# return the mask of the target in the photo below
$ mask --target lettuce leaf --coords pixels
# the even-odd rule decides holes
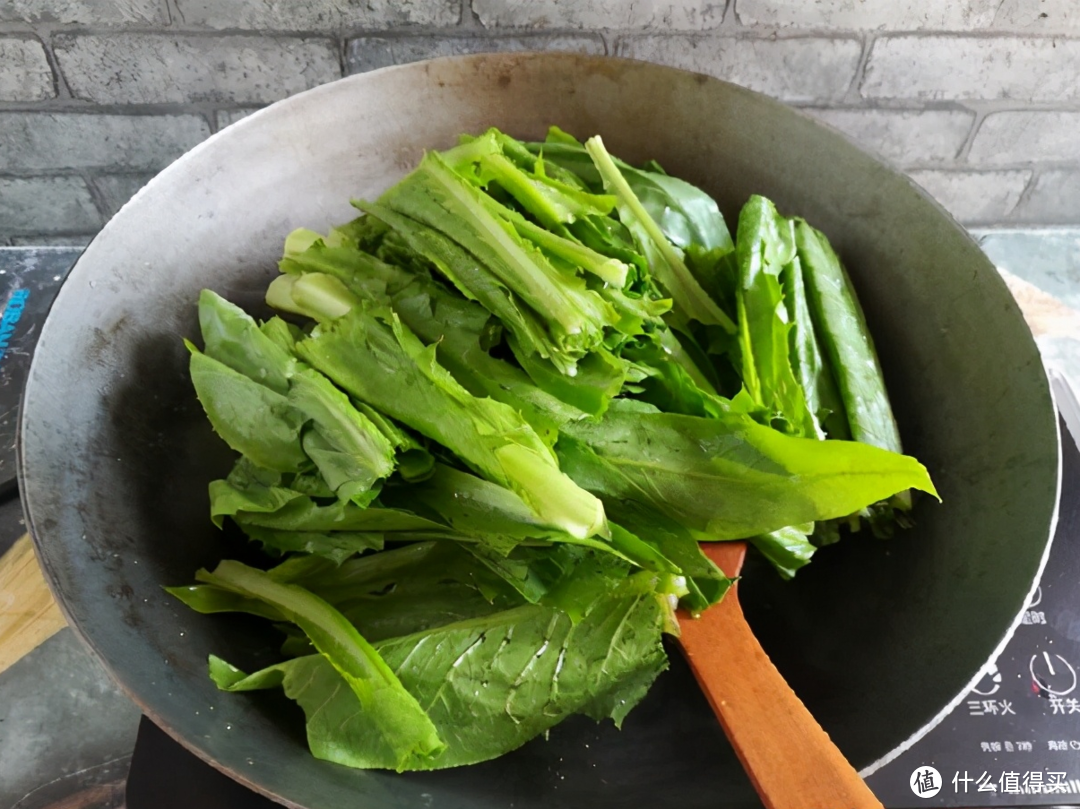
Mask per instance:
[[[634,235],[648,260],[652,274],[672,297],[676,311],[685,317],[706,325],[717,325],[730,332],[735,332],[735,324],[704,292],[685,264],[681,251],[672,243],[640,201],[604,146],[599,136],[595,136],[585,143],[585,149],[593,160],[606,188],[618,198],[620,217]]]
[[[213,572],[199,571],[197,579],[243,596],[260,600],[279,611],[283,617],[303,630],[324,661],[338,676],[338,687],[346,686],[363,715],[363,741],[348,752],[353,766],[384,766],[400,771],[423,767],[425,762],[439,757],[446,747],[436,728],[414,696],[404,687],[392,668],[344,616],[329,604],[301,587],[276,581],[266,573],[234,561],[225,560]]]
[[[738,336],[743,384],[752,401],[772,414],[772,419],[780,421],[786,432],[806,437],[817,437],[819,429],[816,419],[807,407],[805,394],[792,369],[789,345],[789,332],[793,324],[787,315],[780,276],[783,271],[794,272],[795,250],[793,224],[778,214],[772,203],[763,197],[753,195],[740,213],[737,235],[736,258],[739,273],[736,294],[738,314]]]
[[[481,200],[481,191],[454,172],[434,153],[428,153],[417,169],[380,197],[379,204],[433,228],[469,252],[484,269],[516,295],[541,318],[559,351],[550,358],[566,371],[572,370],[575,361],[603,343],[605,327],[617,324],[617,313],[600,296],[588,289],[582,279],[562,272],[552,265],[536,246],[520,236],[509,222],[492,214],[489,206]],[[454,280],[469,295],[472,291],[463,278],[455,276]]]
[[[291,404],[287,397],[199,351],[192,343],[186,343],[191,353],[189,371],[197,395],[215,431],[230,447],[248,457],[261,467],[282,472],[296,472],[311,464],[301,443],[301,432],[305,419]]]
[[[859,442],[807,439],[788,436],[734,412],[718,418],[703,418],[624,407],[612,407],[600,423],[580,422],[565,426],[557,448],[563,468],[582,486],[605,500],[635,500],[671,518],[704,539],[734,539],[750,537],[793,525],[844,516],[902,490],[916,488],[937,496],[926,470],[917,460]]]
[[[598,720],[610,718],[618,725],[645,694],[655,677],[668,666],[660,639],[671,607],[653,591],[653,579],[632,576],[594,600],[576,623],[567,612],[538,605],[527,605],[375,643],[378,654],[425,712],[447,748],[437,756],[412,756],[403,763],[407,769],[437,769],[481,762],[513,750],[577,712]],[[403,768],[392,748],[382,743],[367,704],[343,682],[342,672],[323,655],[308,655],[248,675],[213,657],[210,673],[221,689],[237,691],[284,686],[287,695],[298,701],[308,717],[307,731],[310,748],[317,757],[354,767]]]
[[[436,346],[424,346],[392,313],[379,315],[357,307],[343,317],[325,324],[296,346],[300,356],[354,396],[448,448],[481,475],[517,493],[544,522],[579,538],[608,533],[601,503],[561,472],[551,451],[519,413],[497,401],[475,397],[463,388],[436,360]]]

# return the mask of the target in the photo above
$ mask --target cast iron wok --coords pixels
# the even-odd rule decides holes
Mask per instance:
[[[203,143],[158,176],[103,229],[70,273],[44,326],[26,387],[21,424],[21,485],[29,522],[47,577],[73,626],[142,709],[185,746],[241,781],[287,804],[309,807],[755,806],[758,801],[678,655],[649,698],[627,718],[623,731],[574,720],[501,760],[470,768],[414,776],[356,771],[314,760],[305,748],[300,711],[280,695],[221,695],[206,676],[206,656],[212,651],[249,670],[273,659],[277,634],[242,616],[197,616],[162,592],[161,585],[187,583],[195,569],[237,552],[209,524],[206,483],[228,470],[230,454],[212,434],[190,386],[182,337],[197,338],[196,293],[207,286],[256,311],[288,231],[301,225],[318,229],[352,218],[349,197],[373,197],[418,161],[424,148],[450,146],[458,135],[496,125],[517,136],[540,138],[552,122],[582,137],[600,132],[611,151],[634,163],[650,158],[715,195],[731,224],[747,195],[762,193],[826,231],[850,269],[880,351],[906,447],[929,467],[945,503],[919,500],[913,529],[886,543],[859,536],[825,551],[791,584],[781,584],[767,569],[749,570],[741,594],[751,621],[788,679],[849,759],[859,768],[873,768],[957,700],[1011,633],[1045,559],[1059,486],[1057,428],[1049,389],[1034,342],[1006,288],[974,242],[913,183],[810,118],[763,96],[711,78],[642,63],[584,56],[518,54],[442,59],[345,79],[278,103]]]

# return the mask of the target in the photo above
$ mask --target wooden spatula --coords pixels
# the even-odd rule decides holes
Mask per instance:
[[[771,663],[747,624],[737,597],[737,585],[727,593],[721,603],[705,611],[698,619],[680,610],[681,645],[688,662],[752,782],[767,809],[879,809],[883,807]],[[742,542],[702,542],[703,551],[730,577],[737,576],[745,558],[746,544]]]

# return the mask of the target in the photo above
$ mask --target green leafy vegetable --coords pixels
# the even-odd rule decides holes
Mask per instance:
[[[796,241],[805,276],[809,309],[824,349],[829,358],[845,407],[852,437],[856,440],[897,452],[902,448],[899,433],[888,399],[879,362],[864,315],[847,274],[825,237],[804,221],[798,220],[795,226]]]
[[[903,451],[899,431],[892,411],[876,351],[862,309],[848,275],[825,236],[800,219],[796,224],[796,239],[805,274],[810,312],[825,352],[829,358],[846,414],[851,436],[856,440],[896,452]],[[893,502],[905,510],[912,506],[910,492],[898,492]]]
[[[301,442],[302,415],[291,406],[287,397],[257,382],[199,351],[194,345],[187,343],[191,352],[190,373],[196,392],[215,430],[230,447],[250,458],[260,466],[282,472],[299,471],[308,461]]]
[[[621,216],[643,247],[652,271],[662,285],[671,293],[676,305],[685,316],[707,325],[718,325],[729,331],[736,330],[733,322],[703,291],[687,267],[678,249],[669,240],[635,194],[604,147],[602,140],[597,136],[586,142],[585,148],[593,159],[606,187],[619,199]]]
[[[228,477],[209,483],[211,521],[260,545],[266,571],[228,560],[167,592],[201,613],[240,612],[268,620],[283,633],[280,662],[249,674],[212,655],[209,676],[225,692],[280,688],[304,710],[310,751],[322,759],[357,768],[428,770],[486,761],[520,746],[574,713],[620,724],[667,664],[661,637],[678,633],[676,606],[698,614],[723,598],[732,583],[702,551],[700,541],[744,539],[784,578],[795,576],[816,551],[865,521],[879,537],[902,525],[914,489],[937,495],[925,467],[900,452],[900,442],[865,319],[843,267],[822,234],[756,195],[742,208],[734,241],[715,200],[652,162],[636,168],[608,154],[599,136],[583,143],[553,126],[544,143],[522,143],[494,129],[435,153],[374,201],[354,201],[362,215],[323,234],[302,228],[289,235],[265,300],[282,314],[261,323],[208,289],[198,300],[203,349],[189,343],[193,386],[215,431],[240,455]]]
[[[380,204],[444,233],[481,262],[482,266],[543,319],[559,352],[550,358],[566,371],[572,370],[574,361],[603,342],[603,329],[616,323],[616,313],[599,295],[587,289],[583,281],[560,272],[529,242],[522,239],[510,223],[493,215],[479,197],[481,192],[461,178],[434,154],[429,152],[419,168],[380,198]],[[455,281],[468,293],[473,292],[464,279],[456,276]]]
[[[792,224],[779,215],[771,202],[761,196],[753,196],[740,213],[736,254],[739,276],[735,295],[739,318],[738,338],[745,389],[755,404],[766,409],[774,420],[781,420],[788,431],[796,435],[817,437],[818,431],[816,420],[807,407],[805,392],[795,377],[790,360],[789,331],[792,325],[783,302],[783,291],[780,278],[782,272],[794,273],[795,248]]]
[[[381,316],[356,308],[296,345],[299,355],[351,394],[446,447],[479,472],[518,493],[542,520],[579,538],[607,533],[602,505],[561,472],[552,453],[520,415],[502,403],[472,396],[437,362],[435,346],[425,346],[392,315]]]
[[[447,747],[441,754],[411,761],[414,769],[436,769],[480,762],[507,753],[576,712],[598,719],[611,718],[619,725],[668,663],[660,642],[667,605],[652,593],[652,580],[638,574],[593,601],[577,623],[564,612],[538,605],[526,605],[375,643],[377,653],[424,710]],[[308,716],[308,741],[316,756],[353,767],[397,767],[392,748],[374,743],[368,706],[343,684],[342,673],[323,656],[311,655],[282,663],[248,676],[212,657],[211,673],[220,688],[237,691],[285,686],[286,694],[300,703]]]
[[[925,468],[914,459],[855,442],[827,441],[790,437],[738,414],[704,418],[622,407],[611,409],[600,424],[580,422],[566,428],[558,446],[563,468],[583,486],[605,500],[636,500],[673,519],[705,539],[733,539],[750,537],[788,526],[844,516],[904,489],[913,488],[936,494]]]
[[[815,418],[814,424],[818,438],[830,437],[838,439],[850,438],[845,412],[830,366],[824,356],[808,308],[801,262],[797,256],[785,269],[782,280],[784,285],[784,299],[790,325],[790,350],[791,364],[796,380],[804,392],[807,406]]]
[[[432,722],[417,700],[402,684],[393,670],[379,654],[337,610],[303,588],[277,582],[265,573],[233,561],[225,560],[211,573],[202,570],[196,578],[240,595],[260,600],[278,610],[284,618],[302,629],[325,662],[329,664],[354,697],[362,712],[362,741],[350,754],[353,766],[382,766],[402,770],[415,768],[440,755],[446,747]]]

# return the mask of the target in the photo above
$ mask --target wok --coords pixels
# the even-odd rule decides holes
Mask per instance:
[[[928,729],[966,690],[1013,630],[1044,562],[1056,510],[1059,472],[1057,422],[1038,352],[1018,309],[989,261],[956,223],[910,180],[798,111],[750,91],[707,77],[643,63],[572,55],[515,54],[442,59],[344,79],[280,102],[209,139],[160,174],[103,229],[68,276],[43,329],[27,382],[21,420],[20,475],[28,521],[47,577],[72,625],[141,708],[186,747],[242,782],[289,805],[382,807],[755,806],[757,799],[678,656],[622,730],[575,719],[501,760],[470,768],[417,775],[354,771],[309,757],[300,710],[276,694],[225,695],[206,677],[206,655],[215,651],[250,671],[272,660],[277,634],[244,616],[199,616],[159,589],[191,580],[194,569],[239,552],[209,524],[206,483],[228,469],[231,455],[211,431],[189,384],[182,336],[197,337],[196,293],[207,286],[257,312],[287,232],[300,225],[319,229],[352,218],[349,197],[373,197],[416,163],[425,148],[450,146],[458,135],[496,125],[517,136],[540,138],[552,122],[582,137],[600,132],[612,152],[634,163],[650,158],[714,194],[731,224],[749,193],[761,193],[825,231],[849,267],[877,342],[907,449],[929,467],[945,503],[922,498],[913,513],[917,526],[886,543],[858,536],[826,550],[789,585],[765,569],[749,570],[741,593],[750,620],[784,673],[849,759],[867,773]]]

